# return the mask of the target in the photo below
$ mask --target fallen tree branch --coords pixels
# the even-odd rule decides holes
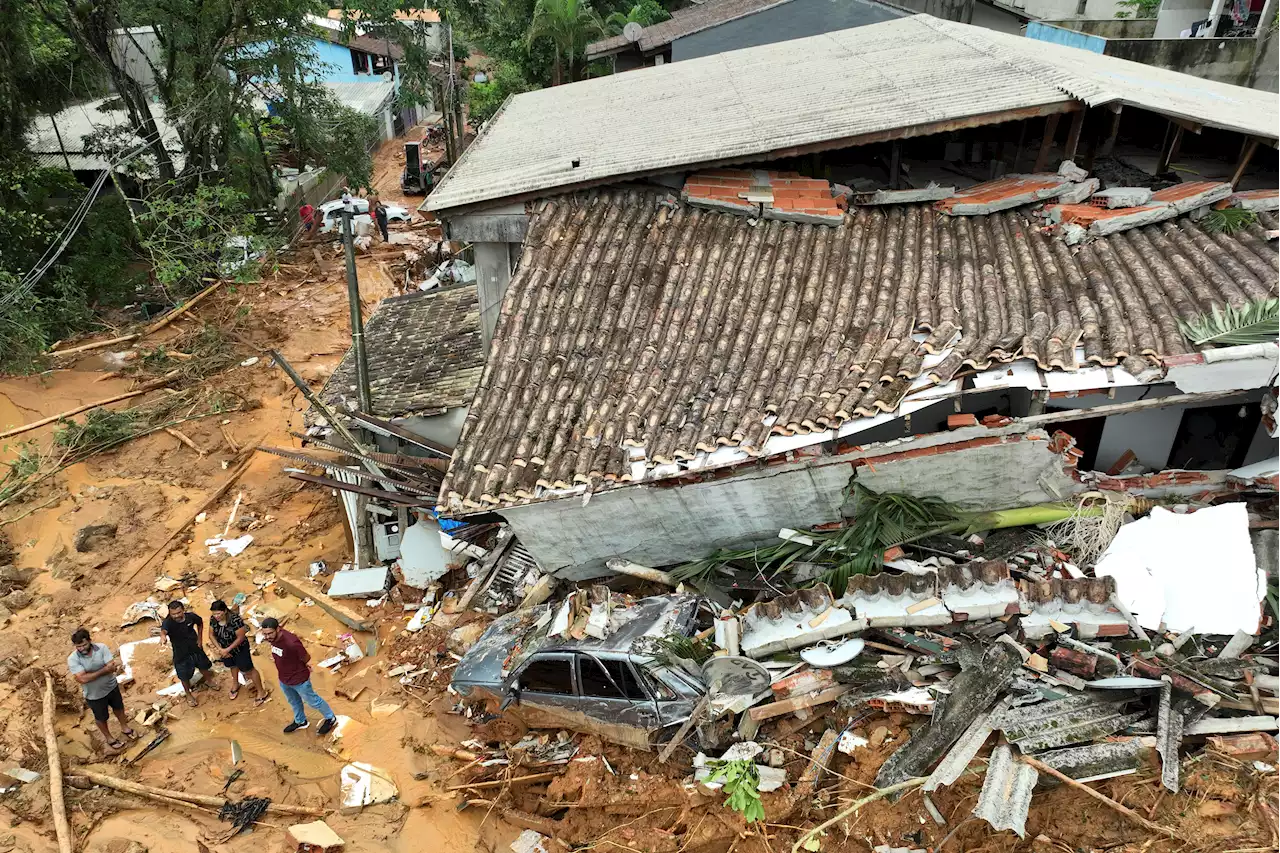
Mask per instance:
[[[1083,792],[1148,829],[1179,841],[1191,841],[1172,829],[1153,822],[1143,817],[1136,812],[1109,797],[1032,757],[1023,755],[1020,760],[1038,771],[1047,774],[1064,783]]]
[[[217,796],[201,795],[155,788],[84,769],[79,774],[95,784],[115,790],[164,801],[178,801],[188,804],[218,809],[230,800]],[[267,813],[298,816],[322,817],[326,814],[324,810],[309,807],[271,802],[267,808]]]
[[[478,789],[503,786],[504,785],[525,782],[531,783],[553,779],[562,775],[563,771],[555,771],[521,776],[508,779],[494,780],[476,783],[461,784],[447,787],[445,791],[453,791],[465,789]]]
[[[166,384],[176,375],[176,371],[144,384],[135,390],[80,406],[39,420],[10,429],[0,434],[0,440],[21,434],[95,408],[139,396]]]
[[[191,449],[196,452],[199,457],[203,458],[206,452],[194,443],[195,442],[179,430],[168,427],[164,427],[163,431]]]
[[[72,355],[106,347],[111,345],[130,342],[139,338],[140,334],[134,333],[65,349],[57,350],[51,350],[50,354],[56,356]]]
[[[792,848],[792,853],[797,853],[809,839],[817,837],[820,833],[857,812],[864,806],[899,792],[914,788],[923,785],[929,777],[916,777],[876,791],[876,792],[856,801],[849,807],[823,823],[809,830],[796,841]]]
[[[43,724],[48,762],[50,800],[59,849],[60,853],[73,853],[73,838],[67,818],[63,793],[63,783],[60,756],[54,725],[55,696],[52,676],[46,671],[45,676],[45,689],[43,697]]]
[[[157,794],[135,794],[144,798],[177,806],[199,810],[216,816],[221,809],[203,805],[173,797],[156,793]],[[81,775],[67,776],[67,782],[74,787],[81,787],[88,788],[94,784],[88,777]],[[274,829],[282,829],[279,825],[269,823],[261,821],[254,821],[252,825],[263,826]]]
[[[144,338],[166,327],[180,317],[187,313],[205,298],[221,286],[225,280],[218,280],[194,296],[183,306],[173,311],[158,321],[145,328],[138,337]]]

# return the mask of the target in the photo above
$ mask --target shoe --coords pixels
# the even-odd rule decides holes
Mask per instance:
[[[337,722],[336,718],[327,718],[318,726],[318,734],[323,735],[328,734],[336,726]]]
[[[307,729],[309,726],[309,722],[304,722],[300,723],[296,722],[292,722],[285,726],[283,730],[286,734],[302,729]]]

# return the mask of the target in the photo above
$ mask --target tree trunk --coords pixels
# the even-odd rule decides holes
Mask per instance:
[[[67,819],[63,794],[62,772],[54,722],[55,698],[52,676],[45,672],[45,689],[43,697],[43,725],[48,761],[50,799],[59,850],[59,853],[73,853],[73,837]]]

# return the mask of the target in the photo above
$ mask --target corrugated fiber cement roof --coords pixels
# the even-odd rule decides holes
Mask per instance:
[[[1275,94],[1211,81],[1134,62],[920,15],[908,18],[719,54],[517,95],[507,103],[428,198],[426,208],[438,212],[520,196],[535,196],[586,184],[741,159],[883,131],[1079,100],[1091,105],[1123,103],[1217,127],[1276,139],[1280,118]]]

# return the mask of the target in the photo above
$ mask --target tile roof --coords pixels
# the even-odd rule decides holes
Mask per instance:
[[[677,39],[791,1],[787,0],[710,0],[675,11],[669,19],[643,28],[638,43],[639,49],[645,53],[664,47]],[[592,59],[607,55],[626,47],[629,43],[625,36],[618,35],[589,44],[586,49],[587,58]]]
[[[605,489],[622,482],[658,477],[653,466],[668,466],[731,448],[761,456],[770,437],[820,432],[864,416],[895,411],[916,376],[946,383],[961,369],[1028,357],[1044,368],[1076,368],[1080,343],[1085,366],[1119,364],[1132,375],[1156,373],[1156,357],[1188,351],[1175,322],[1225,303],[1237,304],[1276,290],[1277,252],[1257,225],[1228,236],[1206,233],[1187,217],[1072,247],[1041,234],[1017,212],[951,218],[922,205],[856,209],[839,227],[760,220],[699,209],[650,193],[607,191],[549,199],[533,215],[520,264],[506,292],[492,350],[441,493],[445,511],[463,512],[554,496],[563,489]]]
[[[344,46],[377,56],[388,56],[397,61],[404,60],[404,50],[400,45],[390,40],[377,38],[367,35],[354,35],[349,37],[342,32],[333,30],[323,26],[317,26],[312,29],[313,34],[320,39],[339,45]]]
[[[1215,82],[1130,61],[920,15],[708,56],[516,95],[505,104],[426,200],[429,211],[444,212],[509,199],[530,198],[626,177],[701,168],[852,145],[865,141],[934,132],[928,127],[967,120],[978,125],[1062,109],[1071,102],[1128,104],[1207,125],[1277,139],[1280,115],[1275,94]]]
[[[462,285],[389,298],[382,301],[365,323],[365,337],[368,356],[373,416],[392,418],[410,414],[428,414],[470,403],[485,361],[480,332],[478,296],[475,285]],[[349,350],[322,390],[321,399],[341,411],[356,409],[355,367],[353,354]]]

